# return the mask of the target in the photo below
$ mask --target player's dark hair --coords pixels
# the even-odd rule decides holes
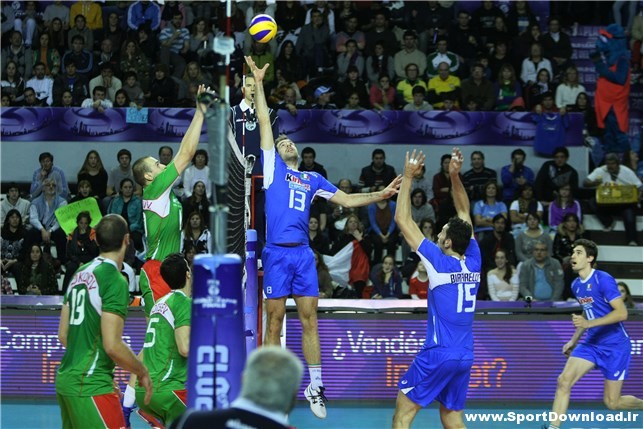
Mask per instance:
[[[163,261],[160,268],[160,273],[163,279],[168,285],[173,290],[181,289],[185,287],[186,281],[186,274],[189,270],[189,266],[187,261],[183,255],[179,253],[174,253],[167,256]]]
[[[117,214],[108,214],[102,218],[96,226],[96,239],[100,252],[103,253],[116,251],[121,248],[124,238],[129,232],[127,223],[123,217]]]
[[[579,239],[575,241],[572,246],[572,249],[578,246],[582,246],[585,250],[587,257],[593,256],[594,258],[592,262],[590,263],[593,268],[597,262],[598,252],[598,248],[595,242],[587,239]]]
[[[448,223],[448,228],[446,232],[446,237],[452,241],[452,248],[458,255],[463,255],[469,245],[472,234],[472,228],[470,224],[457,216],[453,216]]]

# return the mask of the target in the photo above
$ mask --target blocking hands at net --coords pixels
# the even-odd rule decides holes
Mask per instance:
[[[181,223],[182,205],[173,190],[173,184],[190,164],[197,150],[206,111],[214,97],[203,97],[204,94],[212,94],[211,88],[200,85],[197,91],[197,100],[206,98],[207,102],[196,101],[195,115],[182,140],[177,154],[167,166],[151,156],[141,158],[133,164],[133,174],[136,181],[143,189],[143,214],[145,218],[145,234],[147,238],[147,246],[146,261],[141,270],[139,284],[145,304],[145,314],[149,318],[153,306],[159,299],[172,291],[161,275],[161,263],[168,255],[180,252],[181,242]],[[134,402],[135,394],[133,387],[135,383],[132,376],[126,389],[123,404],[123,409],[127,419],[135,406]]]
[[[427,315],[427,333],[424,346],[398,384],[399,389],[392,426],[397,429],[409,428],[419,410],[436,400],[440,403],[440,418],[445,428],[464,428],[463,413],[469,384],[470,372],[474,359],[472,330],[477,292],[480,280],[481,260],[480,250],[473,234],[469,200],[459,175],[464,157],[458,149],[453,149],[448,171],[452,185],[451,191],[457,215],[451,218],[438,235],[437,244],[427,239],[412,218],[410,194],[413,179],[422,169],[425,159],[423,152],[407,154],[395,219],[406,241],[427,268],[429,283]]]
[[[312,199],[317,196],[344,207],[359,207],[394,196],[398,191],[401,181],[401,176],[396,177],[385,189],[377,192],[354,194],[346,194],[316,172],[304,172],[297,170],[299,159],[297,145],[284,134],[274,139],[263,83],[268,64],[259,69],[248,55],[246,61],[255,79],[255,107],[260,130],[260,142],[266,200],[267,237],[262,256],[264,271],[264,291],[267,298],[266,305],[267,315],[266,344],[280,345],[280,335],[285,313],[285,301],[291,293],[295,300],[302,325],[302,343],[311,381],[304,392],[313,412],[319,418],[326,418],[326,401],[322,377],[321,357],[317,323],[318,283],[313,252],[309,245],[308,228]]]

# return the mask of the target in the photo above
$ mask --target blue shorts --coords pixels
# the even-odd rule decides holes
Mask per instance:
[[[318,281],[313,250],[307,244],[294,247],[284,247],[273,245],[265,245],[262,254],[262,261],[264,270],[263,289],[267,298],[279,298],[291,295],[318,297],[319,293]]]
[[[447,352],[434,348],[432,349],[423,349],[414,360],[407,372],[398,383],[400,390],[413,402],[424,407],[436,400],[449,410],[459,411],[465,408],[466,399],[470,377],[470,371],[473,364],[473,354],[469,351],[455,352],[451,351]]]
[[[602,373],[606,380],[625,380],[628,376],[631,357],[631,343],[629,340],[618,345],[609,347],[583,343],[579,345],[572,351],[571,356],[592,362]]]

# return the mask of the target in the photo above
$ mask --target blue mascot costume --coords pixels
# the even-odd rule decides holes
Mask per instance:
[[[597,52],[592,53],[591,58],[595,65],[598,75],[595,97],[595,108],[598,127],[604,129],[603,140],[603,148],[606,153],[612,152],[623,153],[630,149],[628,134],[629,124],[629,112],[628,102],[630,91],[630,52],[627,45],[623,27],[617,24],[610,24],[607,28],[599,30],[599,38],[596,43]]]

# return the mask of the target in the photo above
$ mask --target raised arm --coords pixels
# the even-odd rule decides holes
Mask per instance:
[[[403,177],[399,174],[385,189],[376,192],[347,194],[339,189],[329,200],[330,201],[343,207],[350,208],[365,206],[378,201],[392,197],[397,194]]]
[[[395,220],[409,246],[415,251],[420,245],[424,237],[418,225],[413,221],[411,213],[411,190],[413,177],[421,171],[424,164],[425,157],[421,150],[416,156],[415,149],[412,154],[406,153],[405,163],[400,190],[400,197],[398,198],[395,216]]]
[[[473,224],[470,215],[470,203],[465,189],[460,177],[460,173],[464,159],[462,154],[458,148],[454,148],[449,166],[449,173],[451,181],[451,190],[455,208],[458,217],[471,225],[472,229],[472,238],[474,237],[473,230],[474,225]]]
[[[197,91],[197,99],[195,113],[193,119],[182,140],[178,151],[174,159],[174,164],[179,175],[181,175],[191,162],[197,149],[199,142],[204,119],[204,115],[208,107],[206,104],[199,102],[199,95],[205,92],[210,92],[210,87],[206,88],[205,85],[200,85]]]
[[[263,86],[263,80],[267,70],[270,65],[266,64],[259,70],[251,56],[246,56],[245,59],[252,73],[255,80],[255,97],[254,95],[257,119],[259,123],[260,131],[260,145],[262,150],[272,150],[274,146],[274,137],[272,131],[272,126],[265,94]]]

